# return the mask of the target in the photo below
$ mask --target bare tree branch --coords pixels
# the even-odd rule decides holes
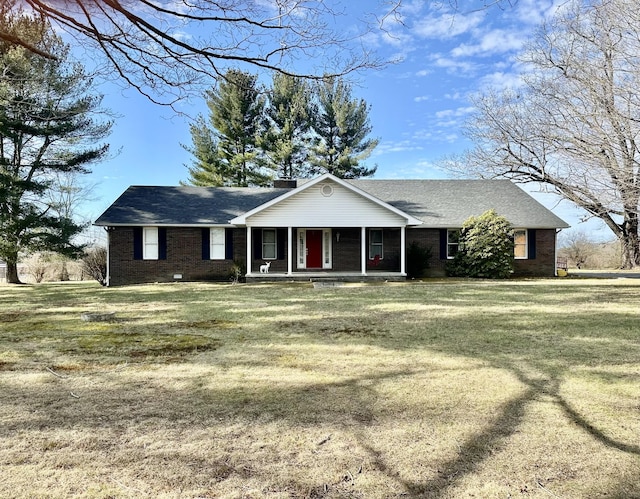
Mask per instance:
[[[275,0],[271,2],[259,2],[243,0],[50,0],[22,0],[21,4],[77,39],[87,51],[106,63],[111,73],[155,102],[170,105],[194,91],[198,94],[232,67],[247,66],[297,76],[320,78],[326,75],[338,76],[364,69],[382,67],[387,62],[375,57],[360,41],[364,35],[382,28],[381,24],[355,23],[340,10],[338,2],[327,2],[320,0]],[[0,32],[0,40],[30,48],[18,34]],[[396,0],[382,17],[395,15],[402,1]],[[346,22],[350,23],[350,29],[343,29]]]
[[[530,70],[523,77],[523,86],[517,90],[479,96],[474,103],[478,112],[467,125],[467,134],[478,146],[458,161],[448,162],[449,167],[484,176],[507,177],[520,182],[534,182],[548,186],[592,215],[602,219],[624,245],[624,267],[640,266],[639,230],[640,176],[640,156],[638,148],[640,104],[637,89],[640,85],[640,18],[632,0],[601,0],[586,7],[580,0],[567,3],[554,19],[542,27],[521,58]]]

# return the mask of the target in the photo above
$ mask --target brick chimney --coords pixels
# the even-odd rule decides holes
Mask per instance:
[[[274,188],[284,188],[295,189],[297,186],[297,180],[295,179],[283,178],[279,178],[274,180]]]

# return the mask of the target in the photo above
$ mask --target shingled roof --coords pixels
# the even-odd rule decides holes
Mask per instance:
[[[515,184],[508,180],[384,180],[360,179],[348,181],[355,186],[409,214],[423,221],[424,227],[443,228],[460,228],[469,217],[479,215],[491,209],[506,218],[513,227],[532,228],[567,228],[569,225]]]
[[[422,227],[445,228],[459,227],[471,216],[480,214],[494,208],[498,214],[505,216],[514,227],[533,228],[567,228],[566,223],[509,180],[383,180],[359,179],[346,182],[424,222]],[[232,219],[262,205],[290,191],[286,188],[214,188],[187,186],[166,187],[156,186],[131,186],[96,220],[95,225],[107,226],[124,225],[206,225],[227,224]]]
[[[96,220],[95,225],[109,226],[122,225],[211,225],[226,224],[232,219],[289,191],[287,188],[243,188],[221,187],[169,186],[131,186]]]

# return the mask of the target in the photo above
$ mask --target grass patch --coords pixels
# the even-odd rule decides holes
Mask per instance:
[[[0,288],[0,456],[2,497],[328,497],[434,497],[640,497],[640,340],[638,335],[640,284],[633,280],[456,281],[316,288],[308,284],[260,285],[178,284],[105,288],[90,284],[53,284]],[[88,310],[117,312],[112,322],[83,322],[79,315]]]

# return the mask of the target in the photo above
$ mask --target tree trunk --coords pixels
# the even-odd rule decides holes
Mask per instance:
[[[12,284],[23,284],[20,280],[18,275],[17,262],[16,260],[12,261],[7,261],[7,271],[6,282]]]
[[[64,259],[61,263],[61,267],[59,276],[59,280],[63,282],[71,280],[70,279],[70,278],[67,266],[67,263]]]
[[[640,250],[638,230],[638,219],[636,215],[628,217],[623,224],[623,230],[619,237],[620,237],[622,256],[621,269],[632,269],[640,266]]]

